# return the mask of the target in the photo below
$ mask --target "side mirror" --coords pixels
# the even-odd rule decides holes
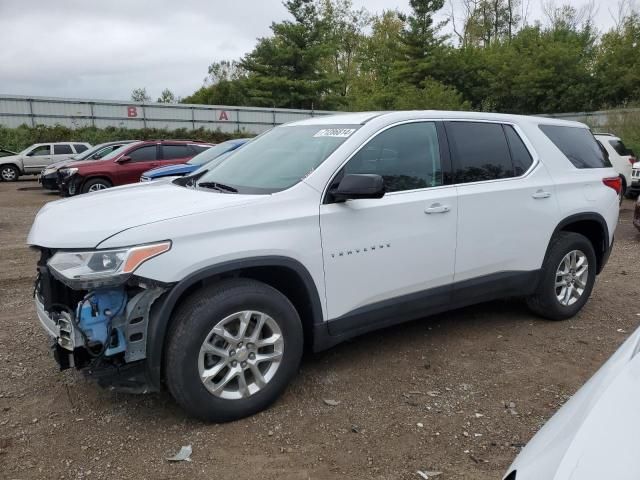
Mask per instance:
[[[330,192],[335,201],[341,202],[350,199],[356,199],[379,198],[383,197],[385,193],[384,180],[380,175],[372,174],[346,174],[335,189]]]
[[[129,162],[131,161],[131,157],[126,155],[124,155],[115,160],[116,162],[120,164]]]

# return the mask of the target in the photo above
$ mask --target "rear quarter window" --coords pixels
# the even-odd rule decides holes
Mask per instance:
[[[625,146],[625,144],[620,140],[610,140],[609,143],[619,155],[624,156],[633,155],[633,152]]]
[[[567,158],[577,169],[596,168],[602,168],[611,167],[610,161],[606,158],[592,133],[588,129],[579,127],[560,126],[550,125],[539,125],[541,130]]]

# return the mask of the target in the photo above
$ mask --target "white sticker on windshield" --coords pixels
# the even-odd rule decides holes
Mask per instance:
[[[331,128],[327,129],[323,129],[318,131],[313,137],[340,137],[345,138],[350,136],[357,129],[341,128]]]

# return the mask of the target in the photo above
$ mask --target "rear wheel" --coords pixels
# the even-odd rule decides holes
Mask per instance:
[[[527,304],[533,312],[545,318],[553,320],[562,320],[572,317],[578,313],[587,301],[594,285],[596,273],[596,259],[595,252],[591,243],[587,238],[580,234],[572,232],[560,232],[552,241],[543,269],[537,292],[527,298]]]
[[[13,165],[2,165],[0,168],[0,179],[3,181],[17,181],[20,173],[17,167]]]
[[[300,319],[294,307],[282,293],[263,283],[248,279],[235,279],[222,282],[198,291],[182,303],[173,319],[169,333],[165,362],[165,380],[170,391],[178,403],[190,414],[206,421],[225,422],[249,416],[266,408],[279,397],[298,370],[303,348],[303,334]]]
[[[82,188],[82,193],[94,192],[106,189],[111,187],[112,185],[108,180],[100,178],[90,179],[86,181]]]

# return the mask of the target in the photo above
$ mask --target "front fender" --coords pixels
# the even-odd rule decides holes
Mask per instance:
[[[265,256],[229,261],[203,268],[193,273],[174,285],[166,294],[157,301],[152,310],[147,333],[147,376],[155,388],[160,388],[162,377],[162,365],[165,341],[172,314],[182,298],[189,289],[201,281],[217,276],[254,267],[285,267],[295,272],[298,276],[306,289],[311,302],[312,320],[314,330],[324,323],[321,303],[317,288],[309,271],[298,261],[288,257],[274,256]]]

